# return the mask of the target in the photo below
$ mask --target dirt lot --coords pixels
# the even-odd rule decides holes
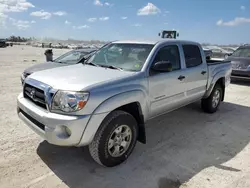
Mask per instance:
[[[179,187],[200,188],[206,187],[221,188],[250,188],[250,125],[249,121],[250,111],[250,83],[234,83],[227,89],[226,98],[217,114],[209,115],[200,111],[199,102],[163,116],[148,123],[147,128],[148,143],[145,145],[138,143],[134,152],[126,163],[114,168],[103,168],[93,162],[85,148],[66,148],[53,146],[44,141],[19,120],[16,114],[16,97],[21,91],[20,74],[26,67],[44,60],[43,49],[24,46],[0,49],[0,94],[1,98],[0,113],[0,188],[21,187],[44,187],[53,188],[57,187],[88,188],[115,188],[119,187],[136,188],[175,188]],[[63,54],[63,50],[54,50],[55,55]]]

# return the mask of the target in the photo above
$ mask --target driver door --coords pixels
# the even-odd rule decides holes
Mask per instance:
[[[181,62],[179,46],[175,45],[168,45],[159,49],[154,60],[152,65],[157,62],[162,61],[168,61],[172,63],[173,68],[171,72],[155,72],[150,69],[149,79],[148,77],[149,85],[150,109],[150,115],[149,113],[150,118],[160,115],[168,111],[174,110],[182,105],[185,101],[185,97],[186,85],[180,77],[185,75],[182,69],[183,65],[183,62]]]

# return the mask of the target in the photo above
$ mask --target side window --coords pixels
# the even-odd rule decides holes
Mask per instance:
[[[199,47],[195,45],[183,45],[183,49],[185,57],[186,67],[189,68],[197,66],[201,64],[202,64],[202,59]]]
[[[168,61],[172,64],[172,68],[173,72],[175,70],[179,70],[181,68],[180,63],[180,58],[178,46],[174,45],[168,45],[170,46],[166,46],[160,49],[157,54],[154,60],[154,63],[161,61]]]

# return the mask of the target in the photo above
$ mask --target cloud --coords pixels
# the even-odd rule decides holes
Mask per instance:
[[[137,24],[139,23],[132,25],[135,27],[141,27],[143,25],[141,24]]]
[[[6,20],[8,17],[8,16],[0,12],[0,27],[1,27],[5,28],[6,26]]]
[[[66,25],[70,25],[71,23],[71,21],[70,23],[67,19],[65,22]]]
[[[164,11],[163,14],[163,16],[165,16],[171,12],[169,11]]]
[[[142,16],[149,15],[153,15],[157,14],[161,12],[161,10],[153,4],[152,3],[148,3],[146,6],[138,10],[137,15]]]
[[[63,16],[67,14],[65,11],[59,11],[52,13],[57,16]]]
[[[90,18],[86,20],[89,22],[93,22],[97,21],[97,18]]]
[[[6,12],[22,12],[28,10],[30,8],[36,7],[33,4],[25,0],[0,0],[0,11],[1,13]]]
[[[238,17],[236,17],[236,18],[230,21],[226,22],[225,22],[221,19],[216,22],[216,25],[221,26],[235,26],[247,23],[250,23],[250,18]]]
[[[110,7],[114,5],[107,2],[104,3],[105,6],[109,6]]]
[[[24,30],[30,27],[30,23],[32,23],[28,21],[18,20],[15,24],[16,27],[20,30]]]
[[[91,28],[87,25],[83,25],[79,26],[73,26],[74,29],[84,29]]]
[[[17,20],[13,18],[9,17],[9,19],[13,26],[17,27],[19,30],[25,30],[31,27],[31,24],[37,23],[36,22],[32,20],[33,21],[21,20]]]
[[[101,21],[105,21],[109,20],[109,17],[100,17],[99,20]]]
[[[129,17],[124,17],[126,16],[120,18],[123,20],[125,20]]]
[[[241,6],[240,8],[241,10],[245,10],[247,8],[245,6]]]
[[[113,4],[111,4],[108,2],[103,3],[99,0],[95,0],[94,3],[94,5],[99,6],[113,6]]]
[[[43,10],[38,11],[32,12],[31,11],[30,15],[36,17],[40,17],[42,19],[50,19],[52,15],[52,14]]]
[[[100,0],[95,0],[94,3],[94,5],[99,6],[103,6],[103,2],[102,4]]]
[[[6,24],[8,15],[8,13],[15,12],[23,12],[31,8],[36,7],[33,4],[25,0],[0,0],[0,27],[6,28]]]

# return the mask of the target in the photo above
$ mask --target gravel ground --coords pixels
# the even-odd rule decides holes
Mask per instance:
[[[137,188],[204,188],[250,188],[250,126],[249,122],[250,108],[250,83],[233,83],[227,88],[225,101],[218,112],[212,115],[201,112],[198,102],[148,122],[147,129],[148,143],[145,145],[138,143],[134,152],[125,164],[112,168],[104,168],[93,162],[85,148],[67,148],[50,145],[44,141],[18,119],[16,112],[16,98],[21,90],[20,75],[25,68],[44,60],[43,49],[26,46],[16,46],[12,48],[0,49],[0,96],[2,96],[0,108],[0,188],[23,187],[43,187],[54,188],[58,187],[87,188],[114,188],[118,187]],[[56,56],[65,52],[65,50],[53,50]]]

